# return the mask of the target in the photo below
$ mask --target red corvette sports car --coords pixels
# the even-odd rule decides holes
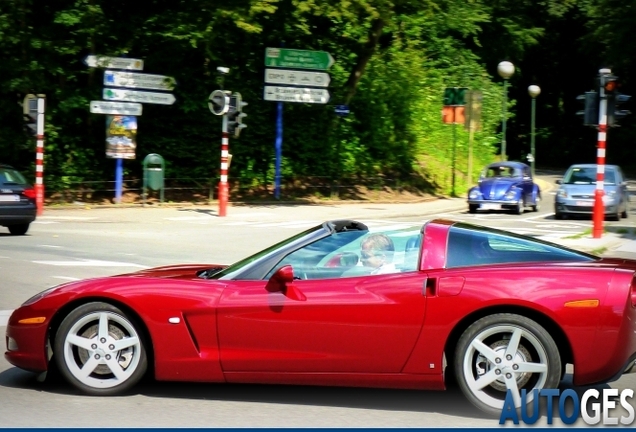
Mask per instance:
[[[508,389],[519,407],[521,389],[527,389],[531,403],[532,389],[557,388],[568,364],[573,364],[575,386],[609,382],[634,369],[636,354],[636,261],[602,258],[508,232],[439,219],[415,228],[371,233],[363,223],[347,220],[325,222],[232,265],[187,265],[160,267],[128,274],[61,284],[29,299],[11,315],[7,327],[5,356],[12,365],[40,373],[55,365],[71,384],[90,395],[114,395],[128,390],[149,372],[156,380],[384,387],[443,390],[448,377],[452,374],[468,400],[484,411],[499,415]]]

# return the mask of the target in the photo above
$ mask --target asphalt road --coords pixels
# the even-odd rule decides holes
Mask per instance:
[[[129,208],[49,210],[35,223],[27,236],[15,237],[0,232],[0,334],[4,329],[9,313],[29,297],[49,287],[66,281],[122,273],[142,268],[175,263],[229,263],[325,220],[347,217],[362,219],[374,226],[414,225],[438,216],[470,221],[534,235],[576,233],[590,226],[590,220],[553,221],[551,196],[548,190],[540,213],[527,212],[520,216],[498,213],[472,215],[467,213],[464,198],[448,199],[428,203],[387,205],[370,203],[316,206],[275,206],[229,207],[228,217],[219,218],[214,207]],[[40,383],[33,374],[12,367],[0,357],[0,426],[11,427],[377,427],[496,427],[497,422],[474,409],[455,388],[445,392],[276,386],[161,383],[145,382],[134,395],[108,398],[81,396],[52,375]],[[632,375],[611,384],[617,388],[636,388],[636,378]],[[636,225],[636,213],[631,210],[630,219],[612,223],[631,227]]]

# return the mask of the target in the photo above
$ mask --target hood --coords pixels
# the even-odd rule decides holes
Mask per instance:
[[[519,179],[496,178],[494,179],[486,179],[482,180],[479,184],[479,188],[482,194],[485,199],[503,199],[506,192],[510,190],[510,188],[519,183]]]
[[[596,183],[592,184],[564,184],[560,186],[565,189],[570,196],[576,196],[582,198],[586,196],[589,198],[594,198],[596,187]],[[617,189],[617,185],[610,185],[604,184],[604,191],[608,192],[613,191]]]
[[[220,270],[227,267],[227,265],[213,264],[182,264],[180,265],[174,265],[157,267],[143,270],[128,274],[125,276],[156,278],[166,278],[189,279],[197,277],[198,273],[210,269],[216,269]]]

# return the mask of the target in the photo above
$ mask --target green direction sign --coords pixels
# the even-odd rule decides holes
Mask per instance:
[[[452,88],[445,88],[444,94],[443,105],[446,106],[462,106],[466,104],[466,96],[468,89],[466,88],[460,88],[454,87]]]
[[[309,69],[320,70],[327,70],[336,62],[329,52],[321,51],[316,51],[267,47],[265,54],[265,66],[269,67]]]

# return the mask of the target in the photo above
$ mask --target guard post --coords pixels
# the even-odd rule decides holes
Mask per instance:
[[[143,177],[143,189],[142,193],[143,203],[144,207],[146,203],[148,189],[160,191],[160,203],[163,203],[164,199],[164,181],[165,163],[163,158],[158,154],[153,153],[146,156],[143,162],[143,168],[144,172]]]

